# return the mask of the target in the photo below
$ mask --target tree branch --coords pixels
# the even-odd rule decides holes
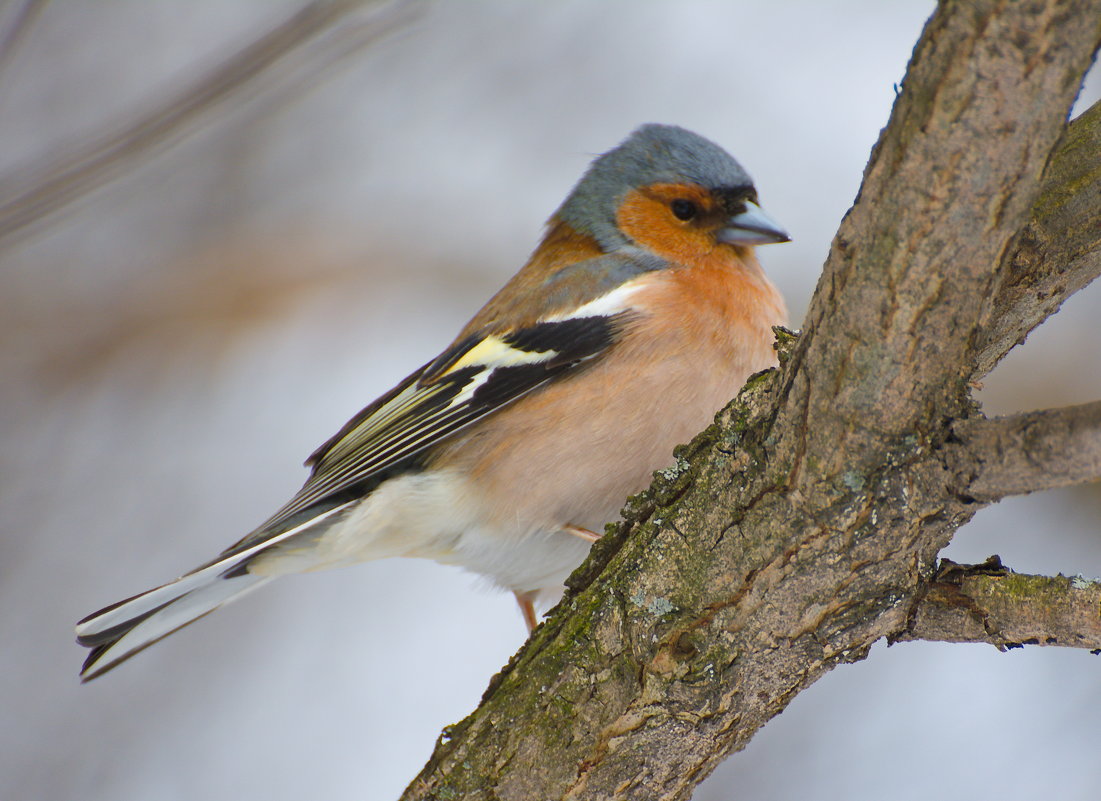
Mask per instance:
[[[1101,650],[1101,581],[1079,577],[1025,575],[1015,573],[1003,567],[998,557],[994,556],[981,565],[961,565],[943,558],[936,576],[918,605],[906,630],[892,638],[891,642],[922,640],[958,643],[989,643],[1003,650],[1028,644],[1065,646]]]
[[[1101,105],[1100,101],[1069,124],[1045,172],[1043,184],[1028,221],[1000,266],[1001,282],[986,325],[982,327],[973,380],[981,379],[1016,345],[1022,343],[1029,332],[1057,310],[1065,299],[1094,280],[1101,272],[1101,205],[1096,201],[1101,195]]]
[[[936,428],[945,410],[956,414],[966,409],[974,347],[999,274],[994,268],[1026,221],[1039,194],[1041,177],[1096,45],[1098,31],[1088,29],[1088,42],[1073,58],[1046,37],[1062,13],[1088,13],[1084,8],[1071,12],[1060,3],[1028,3],[1030,19],[992,12],[988,4],[945,2],[930,21],[917,47],[887,128],[873,152],[857,201],[842,223],[807,315],[804,337],[794,356],[799,369],[790,370],[797,402],[781,412],[780,425],[786,436],[803,437],[798,420],[836,421],[841,442],[815,436],[804,459],[815,463],[805,481],[840,481],[844,474],[870,466],[889,442],[920,429]],[[1037,60],[1051,56],[1065,68],[1038,69]],[[1003,47],[1011,40],[1021,49]]]
[[[952,491],[955,475],[949,460],[950,421],[972,413],[968,392],[981,325],[988,318],[1003,254],[1034,206],[1049,155],[1101,34],[1101,0],[1009,2],[946,0],[924,29],[891,119],[874,152],[859,198],[841,227],[797,345],[783,353],[781,370],[760,374],[643,494],[633,499],[570,582],[570,594],[489,687],[478,711],[445,733],[428,765],[406,791],[404,799],[685,798],[727,753],[740,748],[800,691],[839,663],[861,659],[878,638],[906,631],[935,573],[936,554],[981,505]]]
[[[963,479],[956,491],[980,501],[991,502],[1009,496],[1085,483],[1101,479],[1101,401],[1088,404],[1027,413],[992,419],[978,417],[959,421],[952,426],[960,447],[958,471]]]

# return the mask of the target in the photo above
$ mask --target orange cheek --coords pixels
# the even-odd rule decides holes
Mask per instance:
[[[668,206],[663,200],[646,195],[634,189],[625,198],[620,207],[616,218],[619,229],[639,245],[668,260],[690,266],[700,265],[714,260],[718,246],[710,235],[692,227],[679,225],[672,219]]]

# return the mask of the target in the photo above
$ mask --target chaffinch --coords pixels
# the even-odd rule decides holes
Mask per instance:
[[[771,326],[785,323],[785,302],[758,265],[753,246],[789,240],[787,234],[760,209],[751,179],[734,159],[714,143],[679,127],[652,124],[639,127],[620,146],[597,158],[548,223],[545,235],[525,266],[477,313],[448,348],[354,417],[306,460],[313,472],[300,491],[270,519],[212,560],[172,582],[106,608],[77,624],[78,642],[92,649],[81,671],[84,681],[98,676],[155,641],[280,575],[396,556],[429,558],[479,573],[515,593],[530,629],[535,625],[534,604],[554,594],[628,496],[648,485],[652,472],[670,464],[673,447],[702,430],[752,373],[775,364]]]

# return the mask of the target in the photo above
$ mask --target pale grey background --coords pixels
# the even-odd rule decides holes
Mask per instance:
[[[726,145],[755,176],[764,206],[793,233],[794,242],[761,252],[799,322],[839,220],[849,205],[931,2],[457,2],[435,5],[415,24],[281,106],[221,113],[205,130],[133,171],[3,255],[0,269],[0,629],[0,800],[393,799],[423,764],[441,727],[462,718],[525,635],[511,598],[450,567],[397,560],[280,582],[172,637],[104,679],[81,688],[71,624],[87,612],[180,574],[239,537],[300,486],[302,458],[357,410],[435,352],[527,256],[543,223],[591,158],[646,120],[679,123]],[[1101,660],[1082,651],[917,645],[875,648],[867,662],[838,669],[806,693],[698,790],[697,799],[1095,798],[1101,773]],[[296,6],[288,1],[66,0],[49,5],[0,77],[0,175],[146,107]],[[996,551],[1019,571],[1101,574],[1101,493],[1093,487],[1006,502],[980,515],[949,549],[953,559],[976,561]],[[982,395],[989,411],[1004,412],[1101,398],[1097,321],[1101,292],[1084,291],[990,378]]]

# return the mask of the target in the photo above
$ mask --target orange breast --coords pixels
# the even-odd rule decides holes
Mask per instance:
[[[641,314],[626,336],[603,359],[516,402],[438,451],[437,466],[454,467],[473,477],[490,516],[499,521],[502,538],[514,538],[524,531],[547,530],[567,523],[597,530],[616,515],[626,496],[647,486],[652,472],[672,464],[672,449],[707,426],[718,409],[735,394],[750,374],[775,363],[771,326],[785,322],[783,301],[748,252],[744,261],[729,247],[725,258],[704,266],[661,271],[645,275],[646,287],[635,296]]]

